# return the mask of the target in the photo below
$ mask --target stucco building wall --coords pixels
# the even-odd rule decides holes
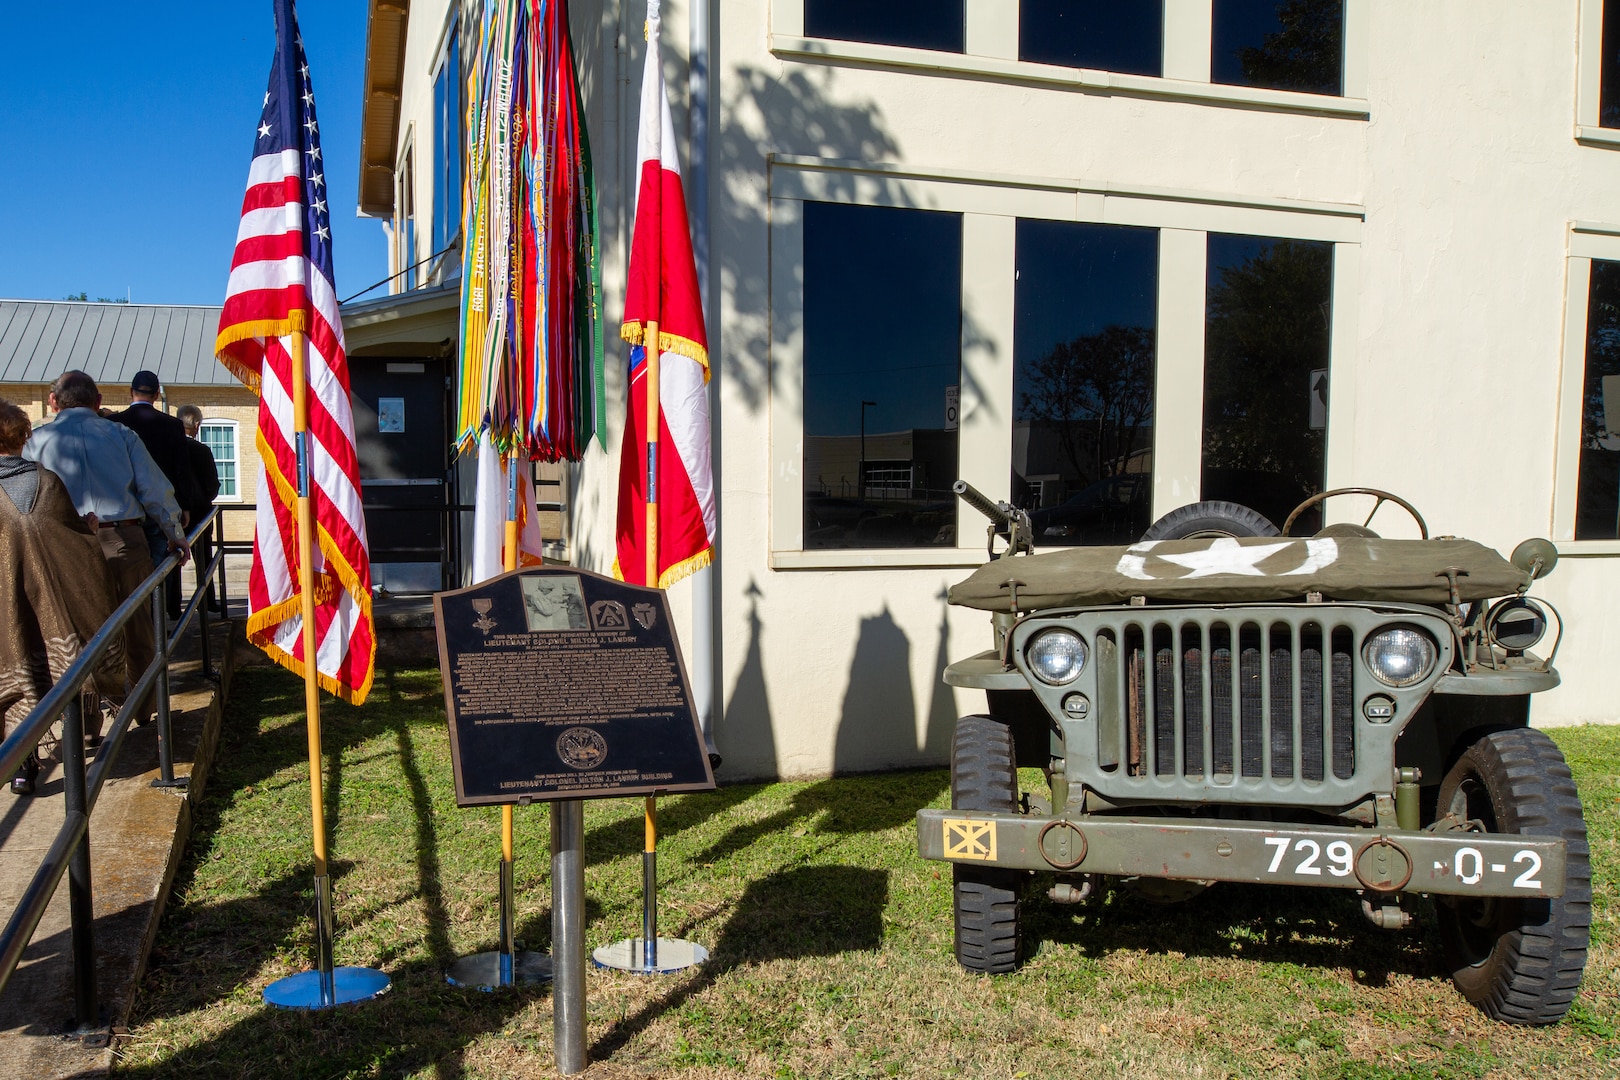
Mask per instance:
[[[982,696],[942,686],[942,666],[989,644],[987,619],[944,604],[944,589],[983,559],[982,525],[964,511],[954,549],[810,552],[802,533],[804,200],[949,210],[963,215],[961,474],[993,497],[1006,497],[1012,452],[1013,230],[1018,217],[1140,225],[1158,229],[1160,262],[1153,510],[1155,517],[1198,498],[1207,233],[1303,238],[1333,244],[1332,360],[1326,463],[1327,484],[1387,487],[1416,503],[1434,533],[1472,536],[1505,551],[1532,534],[1557,540],[1564,562],[1536,591],[1555,603],[1570,627],[1557,655],[1565,685],[1535,701],[1537,724],[1617,720],[1605,674],[1617,635],[1606,610],[1620,586],[1620,541],[1574,541],[1573,475],[1584,328],[1586,259],[1620,257],[1620,141],[1592,135],[1596,0],[1530,5],[1345,0],[1344,90],[1336,97],[1218,87],[1209,83],[1209,0],[1167,0],[1162,80],[1019,62],[1016,0],[967,0],[967,51],[959,55],[805,38],[802,0],[732,0],[711,6],[710,327],[720,558],[712,578],[718,627],[716,736],[730,776],[802,775],[944,761],[954,716],[982,708]],[[633,196],[644,4],[606,0],[572,6],[601,192],[608,327],[617,327]],[[582,567],[605,572],[611,564],[623,392],[623,348],[610,366],[610,443],[572,472],[572,557]],[[420,152],[428,132],[431,64],[447,11],[443,2],[413,4],[403,104]],[[663,49],[684,163],[687,0],[663,3]],[[685,637],[692,583],[670,590]],[[1386,536],[1407,534],[1395,516],[1378,520]]]

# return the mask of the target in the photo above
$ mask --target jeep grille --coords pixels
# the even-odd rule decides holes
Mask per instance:
[[[1121,621],[1096,629],[1100,708],[1097,765],[1107,773],[1122,770],[1127,777],[1206,776],[1229,783],[1233,778],[1322,781],[1330,768],[1335,779],[1347,780],[1356,772],[1353,685],[1355,636],[1350,627],[1189,617],[1183,612],[1173,621],[1141,622]]]

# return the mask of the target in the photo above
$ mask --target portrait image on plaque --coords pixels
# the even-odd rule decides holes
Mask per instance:
[[[463,589],[434,594],[434,605],[458,806],[709,790],[715,781],[664,593],[573,568],[541,567],[511,572]]]
[[[587,628],[586,607],[582,587],[578,578],[571,576],[541,577],[527,576],[521,579],[526,625],[530,632],[558,630],[582,630]]]

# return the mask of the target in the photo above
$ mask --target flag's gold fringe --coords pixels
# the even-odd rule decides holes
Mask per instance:
[[[712,564],[713,560],[712,548],[707,548],[701,552],[668,568],[661,573],[658,587],[666,589],[673,584]],[[612,576],[619,581],[626,581],[619,562],[616,556],[611,569]]]
[[[328,531],[315,519],[317,540],[328,565],[335,573],[346,591],[355,598],[364,621],[371,629],[369,651],[365,666],[366,677],[362,685],[351,691],[316,669],[317,682],[330,693],[354,705],[363,704],[374,681],[375,667],[376,633],[370,590],[362,587],[357,573],[346,559]],[[302,675],[302,665],[293,657],[264,639],[254,638],[253,631],[285,620],[302,610],[282,610],[290,605],[297,609],[298,595],[295,590],[293,597],[277,604],[250,618],[247,629],[249,638],[279,664]],[[256,445],[275,492],[285,506],[296,514],[297,490],[280,472],[273,452],[260,430],[256,435]],[[330,602],[335,595],[327,574],[312,576],[316,604]]]
[[[704,371],[704,382],[709,382],[710,370],[707,351],[705,347],[686,337],[676,335],[660,329],[659,334],[659,353],[672,352],[689,358],[699,363]],[[644,324],[639,322],[627,322],[621,325],[621,338],[630,344],[645,345],[646,329]]]
[[[214,349],[216,357],[240,381],[256,394],[260,394],[261,382],[259,374],[247,369],[224,352],[230,345],[252,338],[266,338],[286,336],[295,332],[309,332],[308,313],[301,309],[288,313],[287,318],[279,319],[251,320],[235,323],[221,330],[217,335]]]
[[[705,548],[703,551],[666,569],[660,574],[659,587],[666,588],[712,563],[712,548]]]

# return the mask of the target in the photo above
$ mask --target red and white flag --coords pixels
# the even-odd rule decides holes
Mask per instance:
[[[641,95],[638,147],[639,177],[622,338],[631,343],[629,408],[622,450],[617,519],[615,576],[628,582],[664,587],[711,563],[715,524],[707,392],[709,369],[705,326],[669,103],[660,62],[658,0],[648,0],[648,46]],[[647,347],[659,350],[659,426],[655,466],[649,467],[647,448]],[[657,582],[646,582],[646,507],[649,472],[656,506]],[[649,325],[657,325],[658,341],[648,341]]]
[[[257,440],[261,461],[246,635],[276,662],[302,675],[304,664],[296,507],[298,476],[294,439],[292,364],[293,335],[304,335],[309,426],[307,455],[314,533],[311,566],[315,597],[316,672],[322,688],[356,705],[364,701],[372,683],[375,647],[369,561],[341,322],[335,294],[329,212],[313,93],[291,0],[275,0],[277,47],[257,134],[229,282],[215,345],[217,357],[260,397]]]

